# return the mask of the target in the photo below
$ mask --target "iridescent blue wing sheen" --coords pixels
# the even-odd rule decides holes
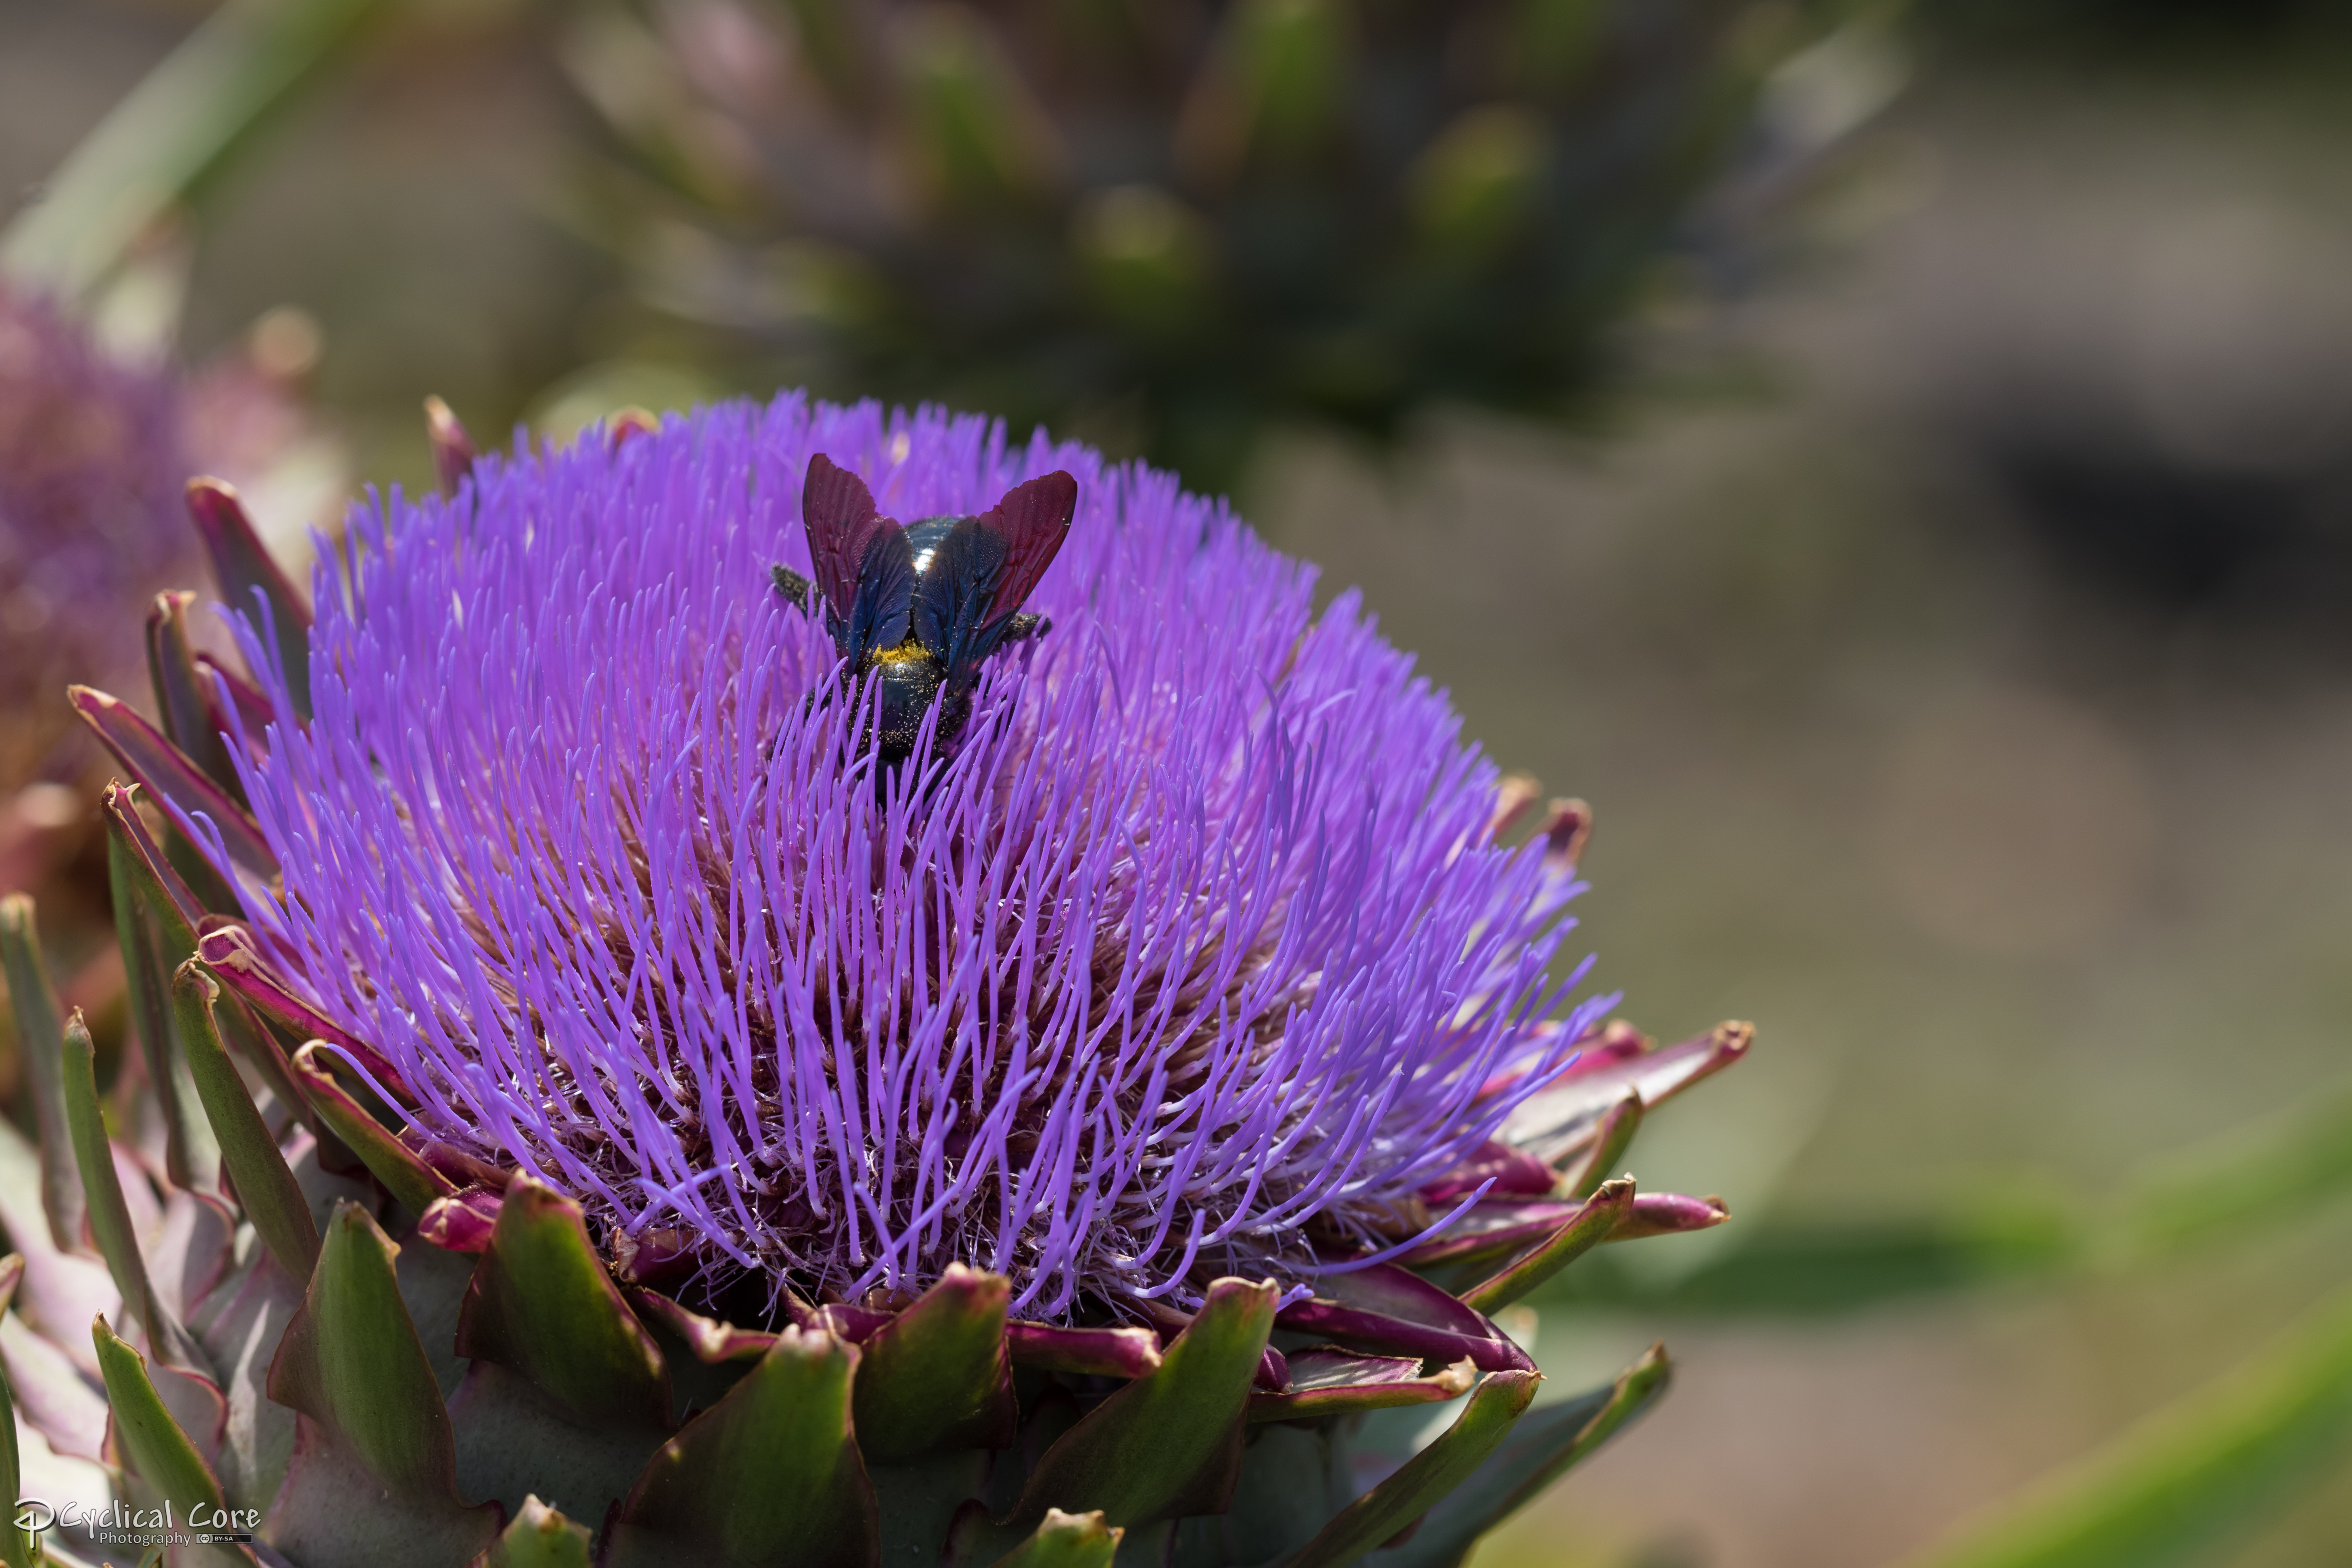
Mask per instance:
[[[937,546],[914,594],[914,629],[923,647],[946,666],[949,684],[959,687],[967,683],[993,642],[986,635],[986,611],[997,597],[1006,563],[1005,542],[977,516],[960,520]]]
[[[845,627],[835,634],[837,646],[853,670],[861,668],[868,653],[898,646],[907,639],[916,581],[912,549],[905,530],[894,521],[884,520],[885,526],[872,535],[858,565],[855,592]]]
[[[916,591],[915,629],[924,647],[947,666],[949,685],[963,687],[976,678],[978,667],[992,651],[1059,550],[1075,514],[1078,489],[1072,475],[1058,471],[1013,488],[989,511],[960,521],[942,542]]]

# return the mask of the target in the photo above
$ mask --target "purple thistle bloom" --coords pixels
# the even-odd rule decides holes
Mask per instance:
[[[608,1233],[680,1232],[703,1265],[851,1298],[921,1289],[953,1260],[1009,1274],[1021,1314],[1066,1317],[1080,1300],[1195,1302],[1213,1274],[1306,1278],[1415,1239],[1432,1226],[1421,1191],[1461,1167],[1565,1065],[1611,998],[1575,1004],[1548,973],[1577,883],[1568,857],[1496,843],[1500,783],[1446,703],[1373,628],[1352,593],[1313,613],[1313,570],[1268,549],[1221,504],[1181,493],[1172,477],[1040,437],[1016,447],[981,418],[836,408],[789,395],[766,406],[726,405],[632,438],[482,462],[453,500],[379,501],[352,514],[345,573],[321,568],[310,667],[315,718],[299,725],[261,627],[240,633],[278,715],[240,771],[285,883],[244,896],[265,956],[394,1067],[431,1134],[575,1193]],[[845,694],[824,626],[771,590],[770,564],[811,568],[798,510],[806,463],[820,452],[862,476],[891,516],[976,513],[1020,480],[1064,468],[1079,480],[1076,521],[1028,605],[1052,617],[1052,636],[990,660],[953,755],[875,776],[871,685]]]
[[[136,668],[141,647],[140,622],[131,611],[141,596],[166,584],[189,552],[179,493],[185,468],[180,448],[176,387],[165,374],[115,365],[47,304],[0,285],[0,792],[37,772],[74,719],[56,696],[69,680],[108,680]]]

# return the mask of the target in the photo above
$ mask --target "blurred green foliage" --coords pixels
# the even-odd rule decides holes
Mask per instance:
[[[1693,1269],[1663,1277],[1635,1271],[1608,1253],[1539,1296],[1547,1304],[1625,1307],[1706,1317],[1811,1318],[1853,1313],[1902,1300],[2124,1273],[2314,1221],[2352,1194],[2352,1090],[2340,1089],[2130,1175],[2107,1194],[2008,1184],[1959,1194],[1939,1209],[1869,1222],[1767,1215]],[[1989,1510],[1909,1568],[2169,1568],[2226,1561],[2266,1531],[2296,1497],[2340,1472],[2352,1449],[2352,1293],[2341,1291],[2304,1323],[2214,1385],[2182,1399],[2074,1467]]]
[[[1853,1312],[1903,1299],[2145,1266],[2280,1227],[2298,1226],[2352,1194],[2352,1091],[2338,1091],[2256,1127],[2242,1128],[2126,1180],[2112,1193],[2081,1193],[2051,1185],[2005,1184],[1958,1194],[1939,1209],[1893,1218],[1855,1221],[1765,1214],[1752,1225],[1726,1233],[1724,1248],[1689,1271],[1662,1279],[1607,1266],[1610,1255],[1554,1288],[1549,1300],[1619,1304],[1698,1315],[1811,1316]]]
[[[2352,1448],[2352,1293],[2324,1304],[2307,1321],[2218,1384],[2169,1408],[2080,1466],[2061,1473],[1915,1562],[1914,1568],[2165,1568],[2223,1559],[2265,1524],[2300,1487],[2326,1475]]]
[[[344,48],[373,16],[386,8],[385,0],[227,0],[127,97],[52,177],[42,194],[0,235],[0,269],[17,281],[71,300],[103,283],[187,203],[197,198],[269,117]]]

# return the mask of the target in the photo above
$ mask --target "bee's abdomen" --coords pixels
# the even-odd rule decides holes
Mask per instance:
[[[943,684],[944,671],[937,660],[923,653],[915,657],[893,659],[876,666],[881,691],[877,740],[884,758],[895,761],[911,753],[926,714]],[[940,739],[949,739],[943,729]]]

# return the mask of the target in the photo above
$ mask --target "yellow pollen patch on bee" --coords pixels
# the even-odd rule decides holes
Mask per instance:
[[[871,654],[872,662],[877,665],[888,665],[916,660],[929,657],[928,652],[917,637],[909,637],[907,640],[892,647],[877,650]]]

